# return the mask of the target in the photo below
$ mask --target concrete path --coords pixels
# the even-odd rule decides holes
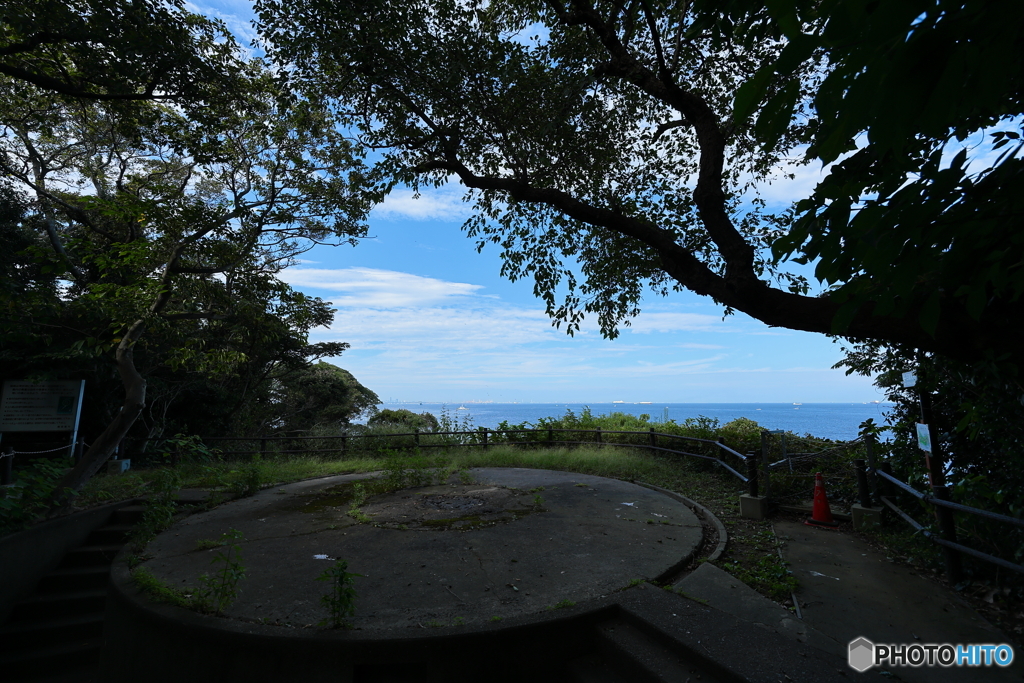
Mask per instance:
[[[944,587],[886,559],[884,555],[852,534],[809,527],[797,521],[775,521],[776,534],[783,543],[783,555],[801,584],[796,595],[802,607],[802,620],[789,610],[765,598],[724,571],[706,563],[675,585],[684,593],[761,628],[846,659],[848,644],[861,636],[879,644],[947,643],[956,644],[997,644],[1007,642],[1005,636]],[[917,683],[1024,682],[1024,652],[1016,653],[1014,664],[1009,668],[919,667],[888,667],[893,679]]]
[[[187,518],[159,536],[147,550],[154,557],[144,565],[171,586],[196,587],[201,574],[217,570],[211,561],[221,549],[200,549],[200,541],[216,539],[231,528],[242,532],[241,561],[247,570],[237,599],[226,612],[229,617],[298,626],[315,625],[328,615],[320,600],[328,587],[315,579],[337,558],[346,559],[357,578],[357,616],[351,620],[358,629],[422,628],[466,624],[543,611],[565,601],[576,602],[605,596],[639,579],[652,579],[669,573],[691,556],[702,540],[702,524],[685,505],[658,492],[628,482],[571,473],[510,468],[472,469],[473,482],[411,489],[371,499],[361,508],[376,524],[359,524],[347,513],[353,475],[294,483]]]
[[[218,550],[197,550],[197,543],[236,528],[243,533],[242,560],[248,575],[227,615],[244,621],[308,626],[327,616],[320,600],[326,585],[315,580],[334,557],[348,559],[350,571],[359,573],[356,626],[364,631],[412,629],[471,624],[535,614],[567,600],[626,599],[637,592],[614,593],[635,580],[670,576],[696,550],[702,539],[701,523],[684,504],[658,492],[621,481],[570,473],[508,468],[472,469],[474,483],[419,488],[369,500],[362,509],[376,524],[359,524],[347,514],[352,483],[369,475],[349,475],[291,484],[184,519],[154,541],[146,567],[173,586],[196,586],[199,574],[213,572],[210,562]],[[775,521],[785,559],[798,579],[803,620],[711,564],[703,564],[674,587],[712,613],[731,615],[738,625],[720,632],[721,645],[760,659],[767,650],[752,650],[757,634],[778,634],[802,648],[813,647],[831,677],[861,676],[844,665],[849,642],[861,636],[875,643],[1004,643],[1005,637],[947,589],[895,563],[852,534],[809,527],[794,521]],[[1024,651],[1011,668],[887,668],[890,679],[917,682],[1024,681]],[[678,606],[668,603],[646,612],[664,611],[668,625],[681,618]],[[698,621],[682,623],[682,639]],[[695,648],[709,643],[694,631]]]
[[[784,544],[783,554],[800,583],[797,597],[801,603],[804,621],[844,645],[861,636],[876,643],[910,644],[919,643],[983,644],[1008,642],[1004,635],[946,588],[917,574],[913,569],[890,562],[883,554],[852,534],[814,528],[792,521],[780,520],[775,523],[776,534]],[[901,667],[889,669],[904,680],[914,682],[1024,681],[1024,652],[1018,652],[1010,668],[919,667]]]

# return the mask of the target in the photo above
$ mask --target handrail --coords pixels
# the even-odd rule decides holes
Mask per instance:
[[[932,542],[975,557],[984,561],[1024,574],[1024,567],[1003,559],[939,537],[924,527],[896,505],[886,496],[880,496],[879,500],[914,528],[916,532],[920,532]]]
[[[921,493],[893,476],[881,470],[868,468],[868,472],[877,474],[924,502],[966,513],[984,517],[998,521],[1024,527],[1024,519],[1017,518],[941,499],[927,493]]]

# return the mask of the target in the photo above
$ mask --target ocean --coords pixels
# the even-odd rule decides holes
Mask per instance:
[[[533,422],[542,417],[560,417],[569,409],[578,415],[586,406],[596,415],[618,412],[634,415],[648,414],[654,422],[669,419],[682,422],[687,418],[702,416],[718,419],[721,425],[740,417],[751,419],[766,429],[772,430],[781,429],[802,435],[809,434],[816,437],[839,440],[851,440],[857,438],[860,424],[870,418],[880,425],[885,422],[886,403],[809,403],[805,404],[757,403],[553,403],[475,403],[451,404],[406,402],[382,404],[381,408],[398,409],[404,408],[416,412],[429,412],[439,417],[444,411],[461,423],[465,420],[471,421],[471,427],[495,428],[502,420],[513,424]]]

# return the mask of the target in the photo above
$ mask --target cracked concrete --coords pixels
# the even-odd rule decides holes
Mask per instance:
[[[685,505],[660,493],[627,482],[574,473],[508,468],[472,469],[473,483],[409,489],[368,499],[361,510],[380,525],[361,524],[348,515],[345,495],[337,495],[338,505],[308,505],[318,495],[330,495],[338,486],[368,475],[347,475],[287,485],[186,518],[158,536],[146,551],[153,557],[143,564],[172,587],[195,587],[200,574],[213,572],[212,560],[221,549],[196,550],[199,540],[215,540],[230,529],[242,531],[241,560],[247,571],[237,599],[226,612],[227,617],[300,626],[314,625],[328,615],[320,600],[328,587],[315,579],[331,565],[315,556],[346,559],[351,572],[358,573],[355,627],[365,629],[405,629],[478,622],[543,611],[564,600],[580,601],[607,595],[626,586],[631,580],[654,578],[672,567],[698,547],[702,536],[701,523]],[[462,516],[478,517],[480,523],[437,527],[423,522]]]

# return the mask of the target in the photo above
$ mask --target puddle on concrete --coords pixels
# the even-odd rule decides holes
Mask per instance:
[[[403,530],[456,530],[467,531],[511,522],[544,510],[533,503],[533,497],[520,490],[498,486],[464,485],[447,484],[403,489],[369,497],[359,509],[375,526]],[[347,513],[355,496],[355,485],[366,482],[351,481],[335,485],[311,494],[300,495],[285,504],[285,509],[311,514],[334,516]]]
[[[299,495],[293,501],[287,501],[283,509],[298,511],[309,513],[330,512],[332,508],[343,508],[347,510],[354,497],[354,485],[363,482],[357,481],[349,481],[322,489],[316,493]]]

